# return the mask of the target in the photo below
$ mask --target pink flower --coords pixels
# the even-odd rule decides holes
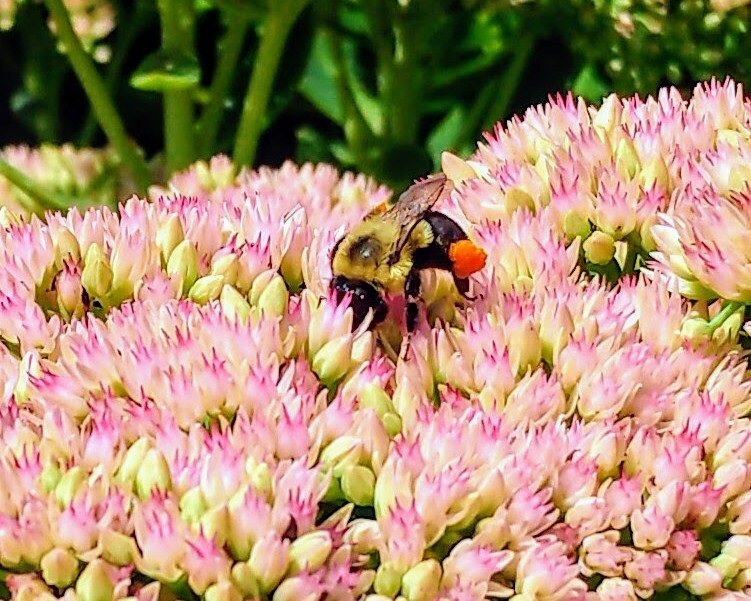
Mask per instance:
[[[650,594],[657,585],[662,582],[667,580],[668,576],[665,568],[666,566],[667,555],[666,551],[654,552],[634,551],[631,559],[625,564],[624,573],[627,578],[632,581],[637,592],[641,596]]]
[[[521,553],[516,575],[516,592],[528,598],[544,599],[551,601],[573,599],[577,595],[583,595],[587,588],[583,580],[577,579],[578,571],[577,566],[566,559],[561,542],[548,545],[536,544],[531,546]]]
[[[137,506],[134,512],[135,537],[141,552],[141,557],[135,559],[139,571],[173,583],[183,573],[179,566],[187,550],[185,540],[185,526],[174,502],[167,495],[155,494],[143,504]]]
[[[500,572],[511,562],[513,555],[511,551],[493,551],[486,547],[481,547],[468,540],[464,540],[454,547],[448,557],[442,563],[443,570],[442,583],[444,587],[454,586],[459,582],[463,587],[488,583],[494,575]]]
[[[669,556],[669,561],[668,565],[674,569],[681,570],[690,570],[698,557],[701,550],[701,544],[699,540],[696,531],[690,530],[681,530],[673,532],[666,546]]]
[[[185,540],[185,552],[180,562],[180,567],[187,573],[189,586],[197,593],[201,594],[213,583],[228,579],[232,561],[218,544],[200,532]]]
[[[580,570],[585,577],[597,573],[609,577],[615,577],[623,574],[624,565],[632,559],[632,550],[627,547],[618,545],[619,533],[614,530],[588,535],[582,542],[579,562]]]
[[[649,505],[644,510],[638,509],[631,515],[631,528],[634,544],[638,548],[646,550],[653,550],[662,547],[666,545],[675,526],[673,521],[670,516],[663,514],[658,508],[653,505]]]

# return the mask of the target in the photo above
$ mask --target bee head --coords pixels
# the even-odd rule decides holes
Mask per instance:
[[[370,328],[374,327],[384,320],[388,312],[388,306],[376,288],[370,283],[360,280],[355,280],[340,276],[336,276],[331,283],[331,289],[335,292],[337,301],[341,302],[347,293],[351,295],[350,306],[353,312],[353,330],[357,328],[366,318],[368,310],[372,309],[373,315]]]
[[[349,259],[353,262],[362,265],[367,265],[376,266],[383,250],[380,241],[376,238],[372,236],[362,236],[353,242],[349,249]]]

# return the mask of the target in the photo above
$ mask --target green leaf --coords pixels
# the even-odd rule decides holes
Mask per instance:
[[[310,58],[299,85],[299,89],[303,96],[323,114],[339,125],[343,125],[344,119],[344,110],[337,91],[336,72],[336,66],[330,47],[323,34],[319,33],[314,37]]]
[[[131,77],[130,82],[131,86],[139,90],[159,92],[191,89],[199,86],[201,74],[200,67],[197,57],[193,54],[179,55],[170,55],[160,50],[150,55],[145,59]]]
[[[295,156],[297,162],[302,163],[310,161],[315,163],[326,162],[332,162],[335,158],[331,148],[333,143],[321,133],[312,127],[306,125],[296,130],[295,134],[297,141],[297,146]]]
[[[377,163],[375,177],[387,183],[396,189],[405,188],[415,179],[431,171],[432,167],[432,161],[426,150],[422,146],[396,143],[387,145],[382,152]]]
[[[426,143],[429,154],[432,158],[434,167],[440,167],[440,155],[445,150],[455,150],[455,146],[460,135],[465,125],[466,116],[466,111],[463,106],[457,105],[450,111],[445,116],[436,126],[429,135]]]
[[[660,591],[655,593],[652,598],[653,601],[690,601],[697,600],[700,598],[693,595],[680,586],[675,586],[664,591]]]
[[[593,102],[601,100],[608,93],[610,89],[600,76],[595,66],[591,64],[587,64],[581,70],[577,76],[572,86],[572,90],[575,95],[581,96],[587,100]]]
[[[383,132],[384,126],[384,116],[380,101],[371,95],[360,75],[363,69],[357,53],[357,45],[351,40],[344,39],[342,44],[343,62],[346,80],[356,107],[372,132],[377,135]]]

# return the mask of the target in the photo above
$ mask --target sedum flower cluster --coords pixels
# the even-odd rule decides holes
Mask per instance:
[[[599,109],[567,97],[552,100],[488,135],[469,162],[445,154],[442,167],[456,188],[444,207],[488,253],[487,267],[472,280],[474,299],[460,307],[444,274],[425,273],[425,309],[415,336],[404,338],[403,298],[389,298],[393,312],[382,329],[352,328],[352,311],[328,293],[330,250],[346,229],[389,197],[389,191],[362,177],[310,165],[236,172],[222,156],[194,166],[145,199],[131,198],[116,213],[104,207],[21,219],[4,209],[0,245],[0,561],[11,598],[80,601],[127,599],[442,601],[509,598],[515,601],[634,601],[664,594],[715,601],[745,600],[751,593],[751,386],[739,338],[740,314],[730,316],[709,336],[696,334],[695,319],[721,311],[727,291],[687,258],[686,228],[698,227],[742,274],[741,228],[750,106],[734,82],[699,86],[689,101],[669,89],[648,100],[608,98]],[[681,295],[680,280],[714,293],[694,303]]]
[[[710,78],[714,74],[731,72],[745,80],[751,72],[751,64],[748,60],[747,39],[751,8],[748,0],[684,0],[677,2],[665,0],[571,0],[564,2],[553,0],[463,0],[470,6],[484,6],[492,9],[520,11],[525,23],[520,33],[524,35],[531,31],[555,32],[563,38],[574,53],[594,68],[594,73],[608,76],[614,91],[624,93],[639,90],[655,90],[666,81],[685,84]]]
[[[22,172],[46,191],[63,199],[69,204],[88,206],[101,204],[113,206],[120,195],[120,187],[127,187],[130,183],[122,182],[123,175],[114,152],[109,149],[76,148],[69,144],[58,146],[44,144],[38,148],[21,145],[11,145],[0,149],[0,157]],[[0,205],[17,214],[42,211],[36,206],[35,201],[0,175]]]
[[[113,30],[116,24],[116,17],[115,8],[109,0],[63,0],[63,4],[68,11],[72,26],[86,50],[93,54],[94,58],[100,62],[105,62],[109,59],[110,51],[108,47],[100,44]],[[0,0],[0,31],[12,28],[15,23],[16,12],[20,9],[21,5],[31,0]],[[54,32],[54,24],[50,18],[48,25]]]

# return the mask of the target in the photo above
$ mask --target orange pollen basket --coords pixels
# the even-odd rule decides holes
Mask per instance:
[[[449,258],[452,263],[452,270],[456,277],[463,279],[480,270],[485,266],[487,255],[482,249],[469,240],[461,240],[451,244],[449,248]]]

